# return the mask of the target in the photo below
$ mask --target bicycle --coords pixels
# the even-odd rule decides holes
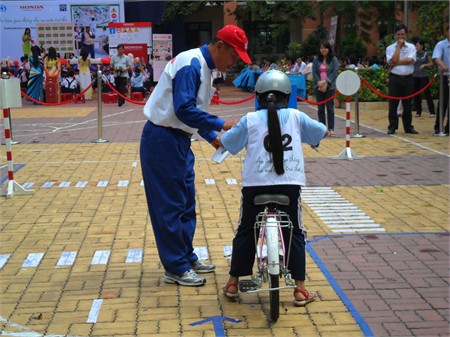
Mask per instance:
[[[244,293],[254,293],[264,291],[269,291],[270,311],[270,317],[273,322],[277,321],[279,317],[279,293],[280,289],[288,289],[297,288],[288,269],[293,230],[293,226],[288,214],[277,209],[278,206],[288,206],[290,202],[288,195],[276,194],[259,194],[254,197],[254,204],[260,206],[265,205],[265,209],[257,215],[254,226],[257,266],[257,274],[252,276],[250,280],[239,280],[239,290]],[[287,252],[285,242],[282,234],[283,230],[289,230],[289,242]],[[285,286],[280,287],[279,280],[284,277]],[[263,288],[263,283],[269,282],[269,288]]]

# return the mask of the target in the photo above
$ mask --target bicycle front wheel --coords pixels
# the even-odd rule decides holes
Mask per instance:
[[[270,319],[274,322],[278,321],[280,309],[279,308],[280,305],[279,300],[279,289],[275,289],[277,290],[271,290],[270,293]],[[269,274],[269,281],[270,287],[271,289],[275,288],[279,288],[279,275],[275,275]]]

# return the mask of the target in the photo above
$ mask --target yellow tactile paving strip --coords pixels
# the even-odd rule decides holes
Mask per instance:
[[[11,116],[18,119],[27,118],[48,118],[55,117],[53,118],[69,117],[83,117],[87,116],[91,113],[97,109],[94,107],[78,106],[74,107],[69,105],[62,105],[64,106],[50,107],[39,107],[38,109],[34,108],[29,108],[11,109]]]

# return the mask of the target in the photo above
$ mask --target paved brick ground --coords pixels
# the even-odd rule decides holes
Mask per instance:
[[[33,195],[1,199],[0,260],[0,330],[2,336],[216,336],[300,336],[304,337],[361,336],[449,336],[449,216],[449,138],[432,137],[433,120],[425,116],[413,119],[419,135],[406,135],[400,129],[395,136],[386,136],[387,111],[361,108],[360,131],[366,138],[352,138],[351,146],[358,158],[354,160],[336,159],[345,148],[343,109],[337,110],[336,125],[337,137],[323,140],[318,152],[304,146],[309,188],[328,188],[369,217],[382,231],[356,231],[352,234],[334,234],[328,222],[306,201],[303,205],[303,219],[309,235],[307,263],[309,289],[318,292],[319,299],[305,308],[293,308],[291,291],[281,293],[282,316],[276,324],[267,323],[268,294],[242,295],[238,303],[227,300],[221,295],[221,288],[227,279],[229,261],[224,256],[224,246],[231,245],[239,210],[240,176],[242,155],[230,156],[221,166],[211,162],[214,149],[203,141],[194,141],[192,146],[196,156],[196,173],[198,226],[194,246],[207,248],[210,260],[217,265],[216,273],[207,276],[207,284],[200,288],[178,287],[164,283],[146,207],[139,161],[139,139],[144,122],[142,106],[128,103],[120,108],[115,105],[103,105],[102,130],[98,131],[97,104],[96,100],[83,104],[70,104],[56,108],[36,107],[24,101],[24,108],[12,110],[13,139],[21,143],[13,146],[16,179],[20,184],[33,183]],[[237,104],[211,106],[211,111],[228,119],[235,119],[253,108],[252,94],[224,86],[220,95],[221,100]],[[57,266],[63,252],[77,252],[74,264]],[[30,253],[43,253],[37,267],[23,267]],[[100,251],[110,252],[106,264],[92,265],[94,254]],[[89,323],[89,314],[97,300],[103,300],[97,321]],[[142,250],[141,262],[125,262],[130,250]],[[300,103],[300,108],[315,118],[315,107]],[[6,176],[5,156],[2,156],[1,179]],[[90,142],[99,138],[110,140],[101,144]],[[214,184],[206,184],[204,179],[214,179]],[[234,179],[238,184],[229,184],[228,179]]]

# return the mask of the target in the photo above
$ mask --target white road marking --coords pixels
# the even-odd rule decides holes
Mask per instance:
[[[327,187],[321,187],[317,188],[302,188],[302,201],[306,203],[329,228],[335,233],[340,233],[376,231],[386,231],[379,224],[375,223],[371,217],[366,214],[356,206],[351,203],[335,191]]]

